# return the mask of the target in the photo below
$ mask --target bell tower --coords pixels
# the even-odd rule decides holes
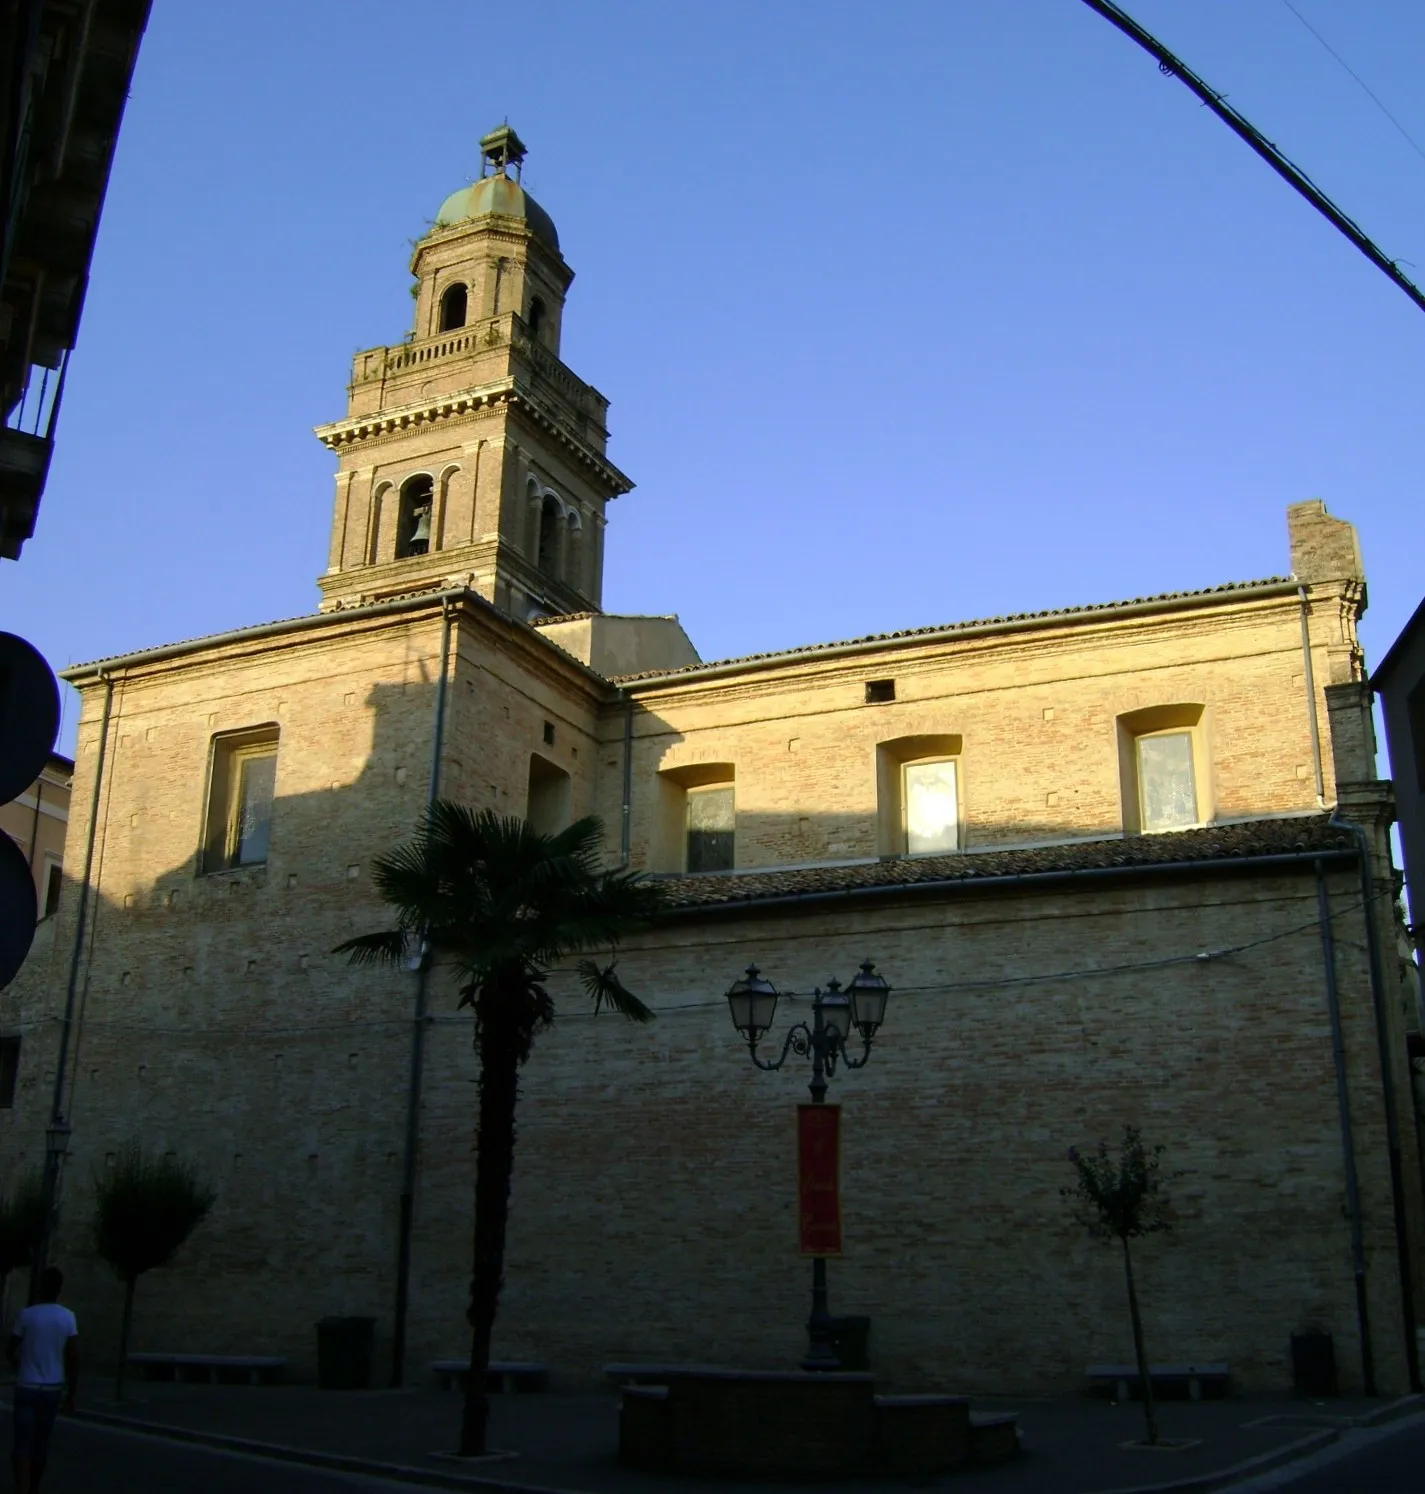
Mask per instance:
[[[481,177],[448,197],[412,256],[414,327],[403,342],[358,353],[354,362],[347,418],[318,428],[317,436],[338,455],[337,490],[328,569],[319,579],[324,611],[414,591],[466,584],[520,619],[601,610],[605,506],[633,485],[606,457],[608,400],[565,366],[559,356],[563,310],[573,273],[562,257],[554,222],[520,184],[525,147],[507,123],[483,138]]]

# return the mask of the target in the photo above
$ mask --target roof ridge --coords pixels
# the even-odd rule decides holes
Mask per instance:
[[[1209,587],[1168,592],[1133,598],[993,616],[857,636],[849,639],[833,640],[712,660],[668,670],[651,670],[612,677],[615,683],[625,683],[747,663],[812,654],[828,650],[912,639],[918,637],[1007,623],[1027,622],[1056,617],[1071,617],[1123,608],[1294,583],[1291,576],[1274,575],[1253,580],[1228,582]]]

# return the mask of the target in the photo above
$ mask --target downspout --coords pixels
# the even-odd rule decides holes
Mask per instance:
[[[43,769],[35,784],[35,804],[30,842],[29,868],[32,874],[34,873],[38,851],[38,841],[41,822],[43,785]]]
[[[426,948],[423,943],[418,956],[408,1089],[401,1192],[399,1206],[397,1274],[393,1332],[391,1385],[394,1389],[403,1386],[409,1300],[414,1197],[417,1164],[425,1034],[431,1020],[427,1011],[428,961]],[[445,721],[452,624],[451,600],[442,596],[441,663],[435,701],[432,756],[428,808],[439,798],[440,774]]]
[[[30,1298],[33,1303],[41,1274],[46,1264],[52,1235],[64,1150],[51,1145],[48,1133],[67,1129],[65,1102],[65,1081],[89,905],[91,880],[114,691],[113,676],[102,670],[97,671],[106,688],[99,733],[95,773],[82,875],[80,881],[76,923],[58,1051],[42,1181],[42,1220],[31,1271]]]
[[[1306,690],[1316,793],[1318,805],[1325,806],[1323,758],[1309,629],[1309,599],[1306,585],[1301,585],[1298,589],[1300,604],[1300,619],[1304,673],[1304,684]]]
[[[1315,863],[1318,904],[1318,914],[1330,1025],[1340,1130],[1345,1172],[1363,1387],[1366,1396],[1376,1395],[1372,1345],[1369,1325],[1362,1216],[1350,1111],[1346,1062],[1336,969],[1335,943],[1323,862]]]
[[[1370,982],[1386,1123],[1394,1224],[1401,1286],[1401,1305],[1410,1391],[1419,1392],[1421,1388],[1412,1263],[1404,1198],[1401,1140],[1386,1017],[1384,978],[1375,908],[1376,893],[1368,837],[1363,826],[1341,818],[1335,810],[1329,823],[1350,833],[1357,843]]]
[[[631,696],[625,694],[621,823],[621,850],[620,869],[627,869],[631,859],[631,812],[633,701]]]

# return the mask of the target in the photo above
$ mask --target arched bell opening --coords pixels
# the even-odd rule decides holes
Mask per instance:
[[[431,549],[434,485],[430,474],[418,474],[407,479],[402,486],[397,535],[396,559],[425,555]]]

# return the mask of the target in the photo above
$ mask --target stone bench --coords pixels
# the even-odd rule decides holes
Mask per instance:
[[[704,1366],[616,1366],[619,1371],[659,1376],[664,1384],[624,1384],[620,1410],[620,1453],[631,1465],[654,1471],[716,1475],[730,1478],[809,1479],[863,1475],[876,1468],[876,1415],[870,1374],[743,1371]]]
[[[679,1366],[651,1363],[611,1363],[603,1366],[603,1376],[619,1387],[633,1385],[666,1386],[671,1376],[687,1370],[689,1366]]]
[[[544,1364],[506,1361],[490,1361],[486,1381],[486,1393],[523,1392],[540,1392],[548,1389],[548,1370]],[[430,1370],[437,1378],[441,1389],[446,1391],[463,1386],[469,1373],[470,1364],[468,1359],[437,1360],[430,1363]]]
[[[143,1379],[152,1381],[167,1380],[198,1383],[244,1383],[257,1385],[279,1383],[284,1376],[287,1359],[275,1356],[246,1356],[140,1352],[128,1354],[126,1364],[140,1371]]]
[[[971,1461],[978,1465],[997,1463],[1015,1457],[1019,1451],[1019,1434],[1016,1412],[977,1412],[970,1415],[970,1445]]]
[[[1205,1387],[1217,1391],[1225,1391],[1229,1376],[1229,1366],[1225,1363],[1198,1363],[1200,1364],[1153,1365],[1149,1367],[1149,1376],[1155,1390],[1160,1386],[1180,1389],[1185,1387],[1191,1400],[1201,1400]],[[1094,1385],[1112,1385],[1118,1401],[1128,1401],[1139,1384],[1138,1366],[1129,1364],[1087,1366],[1085,1373],[1087,1379]]]
[[[778,1373],[664,1365],[606,1365],[605,1373],[623,1384],[619,1416],[619,1458],[627,1466],[650,1472],[708,1474],[737,1478],[830,1479],[880,1473],[908,1477],[934,1476],[972,1463],[996,1463],[1018,1452],[1017,1420],[1013,1413],[971,1414],[968,1397],[948,1395],[875,1396],[870,1375],[857,1373]],[[656,1378],[664,1383],[638,1383]]]
[[[971,1459],[971,1417],[968,1397],[924,1394],[920,1395],[878,1395],[874,1398],[876,1421],[877,1461],[881,1471],[899,1476],[918,1477],[939,1474],[967,1464]]]
[[[626,1385],[622,1393],[619,1412],[618,1451],[620,1462],[629,1467],[649,1472],[665,1472],[670,1465],[668,1399],[667,1386],[641,1385]]]

